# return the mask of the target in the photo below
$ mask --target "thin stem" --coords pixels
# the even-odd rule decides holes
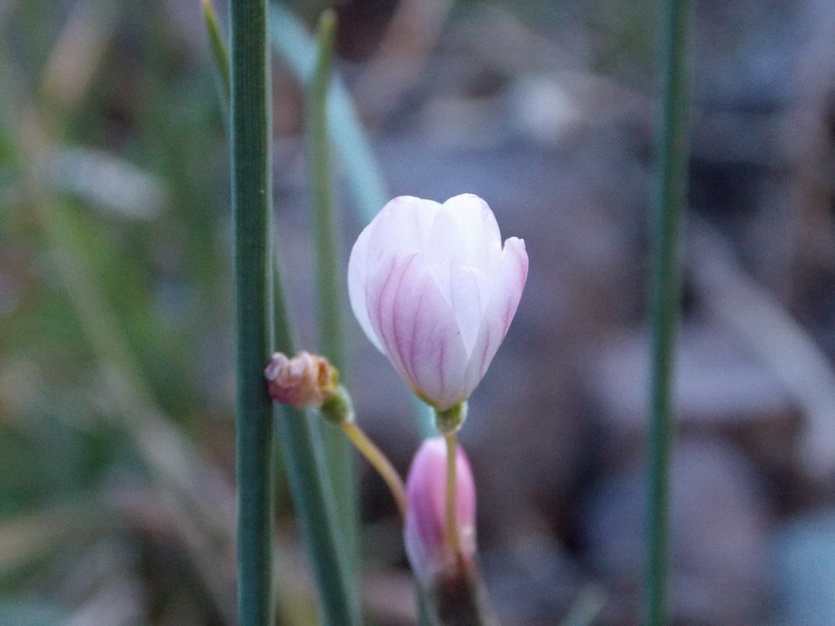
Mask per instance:
[[[653,272],[651,277],[652,351],[651,416],[648,467],[649,475],[647,564],[645,598],[645,623],[650,626],[659,626],[667,622],[667,614],[669,473],[673,428],[672,393],[673,365],[680,304],[681,282],[681,226],[686,196],[687,171],[688,35],[690,15],[690,0],[668,0],[665,4],[663,48],[661,53],[662,93],[661,121],[659,136],[659,160],[654,222]]]
[[[456,431],[445,433],[447,468],[446,481],[445,516],[445,534],[446,542],[451,554],[457,556],[460,552],[460,539],[458,531],[457,516],[457,441]]]
[[[269,142],[271,130],[266,10],[266,0],[238,0],[230,4],[231,38],[231,157],[237,315],[237,443],[238,525],[238,597],[239,621],[242,626],[264,626],[273,623],[272,555],[273,499],[273,431],[272,406],[263,382],[262,369],[269,358],[272,278],[269,242],[272,191]]]
[[[370,221],[390,198],[379,167],[348,90],[343,82],[337,78],[333,82],[328,105],[328,120],[334,143],[346,172],[346,184],[356,207],[365,221]],[[307,84],[315,69],[316,46],[302,22],[282,3],[273,2],[270,9],[270,20],[273,45],[301,83]]]
[[[298,521],[318,590],[322,608],[322,623],[331,626],[350,626],[362,623],[357,599],[351,592],[350,576],[343,545],[338,541],[335,506],[330,476],[325,469],[325,455],[320,437],[307,412],[276,404],[274,410],[278,433]],[[291,354],[295,352],[295,344],[280,281],[280,273],[275,273],[275,319],[276,349]]]
[[[322,608],[322,623],[331,626],[349,626],[361,623],[357,599],[352,593],[344,546],[338,541],[335,506],[330,476],[325,469],[325,455],[320,437],[307,412],[294,409],[290,406],[274,404],[274,415],[297,518],[316,583]],[[295,353],[295,341],[282,289],[280,271],[274,273],[274,299],[275,345],[278,351],[290,354]],[[277,270],[279,265],[277,257],[275,263]]]
[[[330,143],[327,125],[326,108],[331,72],[332,55],[336,24],[334,11],[328,10],[322,13],[319,29],[319,43],[316,67],[308,91],[306,120],[316,246],[317,293],[319,308],[320,351],[341,371],[345,369],[342,325],[342,274],[339,261],[339,249],[334,221],[334,207],[331,178],[330,157]]]
[[[360,624],[359,609],[351,593],[344,553],[337,538],[335,524],[335,510],[328,473],[324,471],[325,463],[323,448],[306,413],[287,406],[276,406],[279,433],[296,511],[321,599],[323,613],[321,623],[330,626],[350,626]]]
[[[352,592],[347,550],[339,539],[334,492],[328,472],[319,430],[314,426],[306,413],[287,407],[275,408],[274,415],[296,513],[319,594],[322,611],[322,623],[333,626],[349,626],[361,623],[358,599]],[[288,354],[295,353],[294,335],[282,288],[279,255],[277,250],[272,261],[275,268],[272,279],[274,287],[273,314],[276,349]]]
[[[322,13],[319,24],[316,66],[307,91],[306,128],[312,197],[316,258],[319,343],[319,352],[325,355],[344,374],[345,370],[343,321],[344,283],[335,224],[334,205],[332,188],[330,142],[326,111],[328,99],[336,24],[336,14],[330,9]],[[357,573],[359,558],[359,521],[355,459],[350,442],[324,422],[320,422],[319,427],[325,444],[327,466],[333,488],[336,508],[338,537],[343,543],[349,569],[352,574]]]
[[[417,618],[418,626],[440,626],[438,618],[436,606],[432,598],[423,586],[416,582],[415,585],[415,594],[417,609]]]
[[[379,474],[389,488],[401,514],[405,520],[407,510],[407,500],[403,481],[397,471],[386,456],[354,421],[345,421],[339,424],[341,428],[357,449]]]
[[[224,37],[221,31],[215,10],[211,0],[202,0],[202,5],[204,20],[207,30],[214,65],[224,112],[228,114],[231,87],[230,82],[230,60]]]

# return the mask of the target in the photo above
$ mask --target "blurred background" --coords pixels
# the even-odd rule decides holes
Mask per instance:
[[[0,625],[234,624],[234,358],[228,162],[225,124],[198,0],[1,0],[0,5]],[[339,4],[338,69],[355,99],[391,193],[439,199],[470,191],[488,200],[505,235],[525,238],[531,262],[528,286],[510,334],[474,398],[462,436],[479,485],[479,538],[485,578],[504,625],[535,626],[591,615],[598,624],[637,624],[641,591],[647,368],[646,287],[652,178],[657,5],[647,1],[356,0]],[[708,0],[694,3],[692,149],[684,311],[677,371],[678,432],[673,466],[671,606],[676,624],[835,624],[835,373],[835,37],[835,5],[828,0]],[[303,347],[315,346],[308,195],[302,138],[303,93],[287,63],[277,55],[273,73],[275,196],[278,248]],[[370,623],[398,625],[414,621],[413,595],[395,507],[380,481],[361,464],[365,603]],[[404,473],[418,442],[407,390],[350,319],[353,367],[347,375],[362,423]],[[316,624],[314,600],[285,484],[278,479],[277,601],[283,625]],[[337,188],[345,254],[363,225],[337,165]],[[328,2],[298,0],[289,7],[309,25]]]

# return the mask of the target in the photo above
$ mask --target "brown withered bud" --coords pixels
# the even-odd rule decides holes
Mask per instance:
[[[336,393],[338,385],[338,372],[325,357],[301,351],[292,359],[281,353],[275,353],[264,372],[270,396],[277,402],[290,405],[298,409],[309,408],[319,408]]]

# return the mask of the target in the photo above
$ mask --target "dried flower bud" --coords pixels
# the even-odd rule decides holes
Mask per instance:
[[[407,496],[408,506],[405,524],[405,546],[409,560],[416,577],[426,589],[430,589],[451,576],[462,566],[468,567],[474,562],[476,550],[475,527],[476,495],[472,471],[465,452],[458,445],[456,460],[456,517],[460,547],[460,554],[451,554],[445,534],[446,470],[446,442],[442,436],[425,440],[419,449],[411,465],[407,479]]]
[[[303,351],[291,359],[281,353],[274,354],[271,361],[264,372],[270,396],[277,402],[290,405],[296,408],[317,408],[334,396],[338,386],[338,372],[326,358]]]

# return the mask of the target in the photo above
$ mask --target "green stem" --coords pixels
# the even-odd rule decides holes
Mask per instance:
[[[321,623],[330,626],[349,626],[361,624],[358,607],[350,591],[349,572],[345,562],[346,556],[340,548],[335,529],[335,509],[328,475],[323,469],[325,465],[324,454],[310,418],[306,413],[287,406],[277,406],[276,413],[279,433],[298,520],[306,544],[311,566],[319,591],[323,614]]]
[[[330,162],[330,140],[327,121],[327,109],[336,23],[335,12],[326,10],[319,21],[318,50],[315,69],[307,91],[306,128],[312,197],[316,256],[319,344],[319,352],[327,356],[340,371],[345,372],[343,320],[343,274],[335,225]],[[352,446],[341,433],[320,421],[319,426],[327,453],[327,464],[333,489],[338,523],[337,530],[348,560],[347,565],[355,581],[359,558],[359,516],[357,502],[356,469]]]
[[[417,582],[415,584],[415,594],[417,609],[417,618],[418,626],[441,626],[438,620],[437,611],[433,600],[424,588]]]
[[[645,623],[650,626],[658,626],[667,622],[667,587],[669,554],[668,521],[670,460],[673,430],[672,389],[676,337],[680,311],[681,275],[681,224],[686,199],[688,152],[687,134],[688,120],[688,45],[690,13],[690,0],[668,0],[665,4],[663,45],[661,54],[662,102],[659,147],[658,183],[654,219],[653,268],[651,279],[652,348],[651,417],[648,462],[649,475],[647,565],[645,584]]]
[[[360,624],[358,605],[349,592],[347,567],[337,539],[332,486],[324,469],[325,465],[319,434],[314,429],[305,413],[287,408],[283,413],[276,409],[274,415],[298,519],[321,599],[324,623],[336,625]],[[295,353],[294,336],[283,293],[278,254],[265,262],[275,270],[262,273],[263,279],[272,281],[272,318],[276,349],[289,354]],[[240,584],[241,624],[254,623],[245,619],[245,613],[252,613],[257,620],[256,610],[258,606],[265,608],[262,587],[256,588],[252,585]],[[258,375],[252,378],[263,392],[263,368],[269,358],[265,354],[258,365]],[[256,563],[252,554],[252,569],[268,563],[263,559]],[[246,503],[255,510],[257,501],[252,493],[252,500]],[[255,445],[255,431],[247,441],[248,445]],[[250,534],[257,531],[240,527],[240,533]],[[223,78],[224,64],[219,63],[216,67]],[[261,441],[265,448],[271,444],[269,436]],[[250,541],[251,550],[258,545],[255,541]],[[251,493],[259,484],[248,486]],[[253,474],[258,469],[249,463]],[[234,4],[233,8],[243,11],[242,7]],[[245,548],[241,541],[239,552]],[[233,85],[233,104],[236,91]],[[244,506],[243,493],[239,496]],[[258,487],[258,493],[265,496]]]
[[[211,0],[202,0],[203,14],[209,40],[216,77],[218,84],[221,103],[224,114],[224,119],[228,121],[231,92],[230,77],[230,60],[224,37],[221,31],[215,10]]]
[[[319,29],[319,49],[316,68],[308,89],[306,125],[311,182],[315,240],[319,314],[320,349],[340,371],[344,368],[344,349],[342,343],[342,284],[337,241],[334,220],[334,207],[331,178],[329,139],[326,116],[326,107],[331,70],[332,54],[336,23],[334,11],[328,10],[322,14]]]
[[[237,442],[238,528],[238,597],[239,623],[243,626],[265,626],[274,622],[271,563],[273,517],[272,460],[273,431],[272,406],[263,381],[263,368],[269,358],[272,285],[269,239],[272,195],[270,153],[271,117],[266,11],[266,0],[237,0],[230,4],[231,38],[231,165],[234,230],[237,319]]]
[[[370,221],[389,199],[382,175],[350,95],[343,82],[337,78],[332,83],[332,92],[327,105],[328,120],[335,145],[347,174],[347,183],[357,208],[365,221]],[[270,23],[272,31],[272,42],[278,54],[286,61],[300,83],[307,84],[314,72],[316,61],[316,45],[301,22],[290,10],[278,3],[272,3],[270,13]]]
[[[331,626],[349,626],[361,624],[358,599],[351,591],[350,574],[343,545],[339,542],[333,491],[326,465],[320,434],[307,413],[287,406],[275,405],[274,415],[296,514],[319,593],[323,614],[322,623]],[[274,296],[275,348],[286,354],[295,354],[295,341],[282,289],[280,271],[274,273]],[[317,416],[314,421],[321,422],[321,418]],[[276,257],[276,266],[280,265]]]

